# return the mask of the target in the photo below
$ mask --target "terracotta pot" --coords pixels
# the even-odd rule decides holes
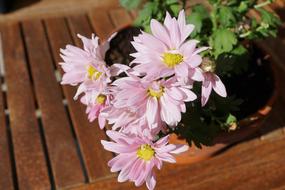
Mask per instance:
[[[223,150],[233,144],[241,141],[245,139],[256,132],[262,127],[262,124],[271,111],[274,103],[279,93],[280,86],[280,82],[276,66],[272,63],[271,59],[271,65],[274,81],[274,90],[272,95],[264,106],[255,113],[243,119],[238,122],[238,129],[234,131],[228,132],[224,132],[220,134],[215,138],[212,146],[202,146],[202,149],[198,148],[194,145],[190,147],[188,151],[177,156],[176,159],[178,164],[188,164],[196,162],[212,157],[216,155]],[[180,139],[173,133],[170,137],[170,143],[177,144],[187,144],[186,140]]]

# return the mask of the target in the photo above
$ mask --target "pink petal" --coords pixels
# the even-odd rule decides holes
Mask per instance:
[[[188,68],[187,64],[183,62],[183,63],[180,64],[175,67],[175,72],[176,76],[181,77],[183,79],[188,77]]]
[[[161,160],[167,162],[172,163],[176,163],[176,162],[175,158],[171,155],[167,153],[158,154],[160,153],[156,154],[156,157]]]
[[[196,47],[198,42],[197,40],[190,40],[184,43],[183,44],[180,48],[180,50],[183,54],[184,56],[189,57],[192,55],[195,50]]]
[[[148,189],[149,190],[153,190],[155,188],[156,182],[155,175],[153,171],[152,170],[148,176],[147,175],[146,181],[146,185]]]
[[[166,136],[160,139],[155,143],[157,145],[155,146],[161,147],[159,146],[163,146],[167,144],[169,140],[169,135]]]
[[[226,89],[220,78],[216,75],[215,76],[215,82],[213,84],[213,88],[216,93],[223,97],[226,97],[227,95]]]
[[[169,153],[175,154],[179,154],[188,150],[189,148],[189,146],[185,145],[174,145],[176,146],[175,150],[173,150]]]
[[[138,158],[136,156],[132,157],[131,159],[129,159],[127,163],[123,168],[119,174],[118,178],[118,182],[124,182],[128,180],[129,178],[129,173],[131,169],[131,168],[134,163]]]
[[[114,141],[118,143],[126,144],[127,145],[132,144],[134,143],[134,139],[122,133],[115,131],[111,130],[107,130],[109,131],[106,131],[107,136]]]
[[[149,97],[147,103],[147,107],[146,114],[147,120],[150,125],[155,123],[155,119],[158,111],[158,103],[156,98],[154,97],[150,98]]]
[[[152,33],[157,39],[159,39],[167,45],[170,46],[170,40],[168,32],[157,20],[153,19],[152,19],[150,24]]]
[[[202,106],[206,106],[205,105],[207,102],[210,96],[212,89],[212,83],[209,81],[203,81],[202,88],[202,93],[201,100]]]
[[[102,117],[99,116],[98,119],[98,121],[100,129],[103,129],[105,127],[106,123],[106,119]]]
[[[188,64],[193,68],[197,67],[202,63],[202,59],[200,55],[194,55],[190,57],[187,61]]]
[[[186,94],[186,98],[182,101],[188,102],[189,101],[194,101],[197,97],[197,95],[193,92],[190,90],[186,88],[180,88],[180,90],[181,90]]]

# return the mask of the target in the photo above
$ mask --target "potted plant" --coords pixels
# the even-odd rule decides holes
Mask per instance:
[[[62,79],[62,84],[79,86],[75,97],[87,106],[88,119],[92,121],[97,120],[102,130],[108,123],[111,127],[106,133],[111,141],[101,140],[102,144],[105,149],[116,154],[114,158],[108,162],[112,172],[119,172],[118,182],[131,181],[137,186],[141,186],[145,181],[148,189],[154,189],[156,183],[154,171],[154,167],[161,169],[163,162],[175,163],[174,154],[181,154],[177,158],[180,163],[189,163],[206,157],[225,147],[218,142],[232,143],[241,139],[254,131],[251,124],[239,128],[240,124],[247,123],[248,118],[266,105],[274,102],[276,81],[274,71],[268,63],[265,54],[252,40],[276,35],[277,27],[280,21],[274,14],[263,9],[270,1],[260,3],[250,0],[239,1],[231,0],[209,0],[209,6],[198,5],[192,6],[189,15],[187,1],[168,0],[164,1],[158,0],[143,1],[135,0],[122,0],[122,5],[129,8],[143,7],[135,23],[144,30],[126,29],[111,36],[108,41],[99,43],[99,38],[93,34],[91,39],[78,35],[83,43],[83,49],[70,45],[60,51],[63,61],[61,65],[65,73]],[[181,139],[185,139],[190,146],[190,151],[195,146],[203,149],[193,156],[188,149],[188,145]],[[259,12],[261,16],[255,18],[247,14],[253,10]],[[255,114],[258,120],[260,115]]]

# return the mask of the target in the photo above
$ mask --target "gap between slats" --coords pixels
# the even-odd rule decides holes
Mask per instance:
[[[40,111],[36,96],[34,83],[31,71],[27,49],[27,45],[25,40],[23,28],[23,26],[20,22],[20,30],[22,41],[23,41],[24,53],[26,60],[26,65],[30,82],[31,88],[35,106],[35,114],[37,121],[38,126],[39,128],[40,138],[44,154],[50,182],[51,188],[52,190],[55,189],[55,185],[54,178],[52,171],[50,159],[48,153],[47,145],[46,144],[46,140],[44,134],[44,130],[42,124],[41,115],[41,111]]]
[[[77,154],[79,158],[86,184],[88,181],[88,177],[85,164],[84,163],[82,156],[82,152],[79,145],[78,140],[78,138],[75,132],[73,123],[72,121],[70,112],[68,108],[69,105],[63,89],[62,87],[60,88],[62,97],[62,102],[64,106],[68,119],[70,126],[70,130],[76,145]],[[49,49],[49,53],[50,53],[53,65],[55,72],[55,76],[59,84],[61,81],[62,76],[56,64],[58,64],[55,59],[53,55],[52,47],[51,46],[49,37],[47,29],[47,26],[45,22],[43,22],[43,25]],[[58,52],[59,54],[59,49]]]
[[[5,81],[5,71],[3,55],[2,42],[2,36],[0,32],[0,86],[1,84],[0,93],[0,111],[3,115],[2,114],[3,119],[0,123],[0,127],[2,132],[1,134],[1,138],[6,138],[1,140],[6,141],[6,148],[8,149],[7,152],[1,152],[4,154],[6,153],[7,155],[1,155],[4,160],[4,156],[7,160],[6,164],[5,162],[7,168],[5,172],[5,177],[4,179],[1,175],[2,180],[6,180],[5,185],[9,185],[4,187],[8,190],[16,189],[18,189],[18,184],[16,172],[15,160],[13,151],[13,147],[11,135],[11,131],[9,123],[9,116],[6,93],[7,93],[7,87]],[[1,121],[1,116],[0,119]]]

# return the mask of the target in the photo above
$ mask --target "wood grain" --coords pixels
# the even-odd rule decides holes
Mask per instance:
[[[122,9],[113,9],[115,10],[111,10],[109,14],[110,14],[110,17],[112,21],[116,27],[117,28],[121,28],[125,26],[131,25],[133,22],[133,20],[129,13]]]
[[[35,114],[35,103],[32,91],[32,85],[29,76],[21,37],[19,25],[14,24],[10,26],[5,27],[3,31],[3,40],[4,62],[5,66],[7,87],[8,89],[7,93],[8,105],[10,113],[10,122],[16,165],[19,188],[25,190],[50,189],[50,184],[47,167],[40,136],[39,128]]]
[[[90,22],[97,35],[101,37],[99,38],[103,41],[108,39],[111,35],[113,33],[117,32],[110,18],[110,16],[107,9],[105,10],[95,9],[88,14]]]
[[[62,96],[59,84],[56,80],[54,72],[53,61],[49,49],[42,22],[38,20],[33,21],[26,21],[22,23],[25,41],[27,45],[27,49],[32,76],[34,82],[36,95],[41,113],[45,138],[47,142],[48,153],[51,161],[52,173],[53,173],[56,187],[61,188],[81,184],[85,181],[79,157],[77,153],[76,145],[72,135],[71,128],[65,108],[62,100]]]
[[[6,120],[4,110],[4,100],[2,91],[0,89],[0,132],[1,136],[0,141],[0,167],[0,187],[8,190],[12,190],[14,189],[12,175],[11,161],[10,154],[10,147],[8,139],[8,132],[6,124]],[[2,83],[0,79],[0,86],[2,85],[1,82]]]
[[[196,190],[218,190],[222,189],[241,190],[267,190],[276,188],[285,189],[285,168],[284,164],[285,159],[284,154],[285,156],[285,137],[278,138],[260,142],[258,139],[252,141],[243,143],[238,146],[234,147],[225,153],[214,158],[191,165],[180,166],[167,164],[163,167],[162,171],[156,172],[158,174],[157,181],[158,181],[156,189],[159,190],[169,189],[174,190],[182,190],[187,189]],[[116,178],[107,179],[91,184],[75,188],[72,190],[91,190],[96,189],[113,190],[130,189],[135,190],[146,189],[145,186],[138,188],[131,183],[118,183]]]
[[[87,116],[85,113],[85,106],[78,101],[74,101],[73,97],[76,91],[76,88],[68,86],[64,86],[64,92],[68,102],[68,106],[71,116],[71,117],[81,150],[86,169],[88,175],[89,181],[94,181],[105,177],[110,174],[109,169],[106,164],[108,160],[112,158],[112,154],[104,150],[99,140],[107,138],[103,131],[99,129],[97,122],[91,123],[87,120]],[[52,49],[53,55],[56,62],[62,61],[59,55],[59,49],[65,47],[66,44],[72,44],[72,38],[70,35],[64,19],[50,19],[46,21],[47,31]],[[81,42],[77,38],[76,34],[79,33],[86,36],[91,36],[92,31],[86,16],[80,16],[72,17],[68,18],[68,22],[70,27],[70,30],[76,45],[81,46]],[[59,65],[57,65],[59,69]]]

